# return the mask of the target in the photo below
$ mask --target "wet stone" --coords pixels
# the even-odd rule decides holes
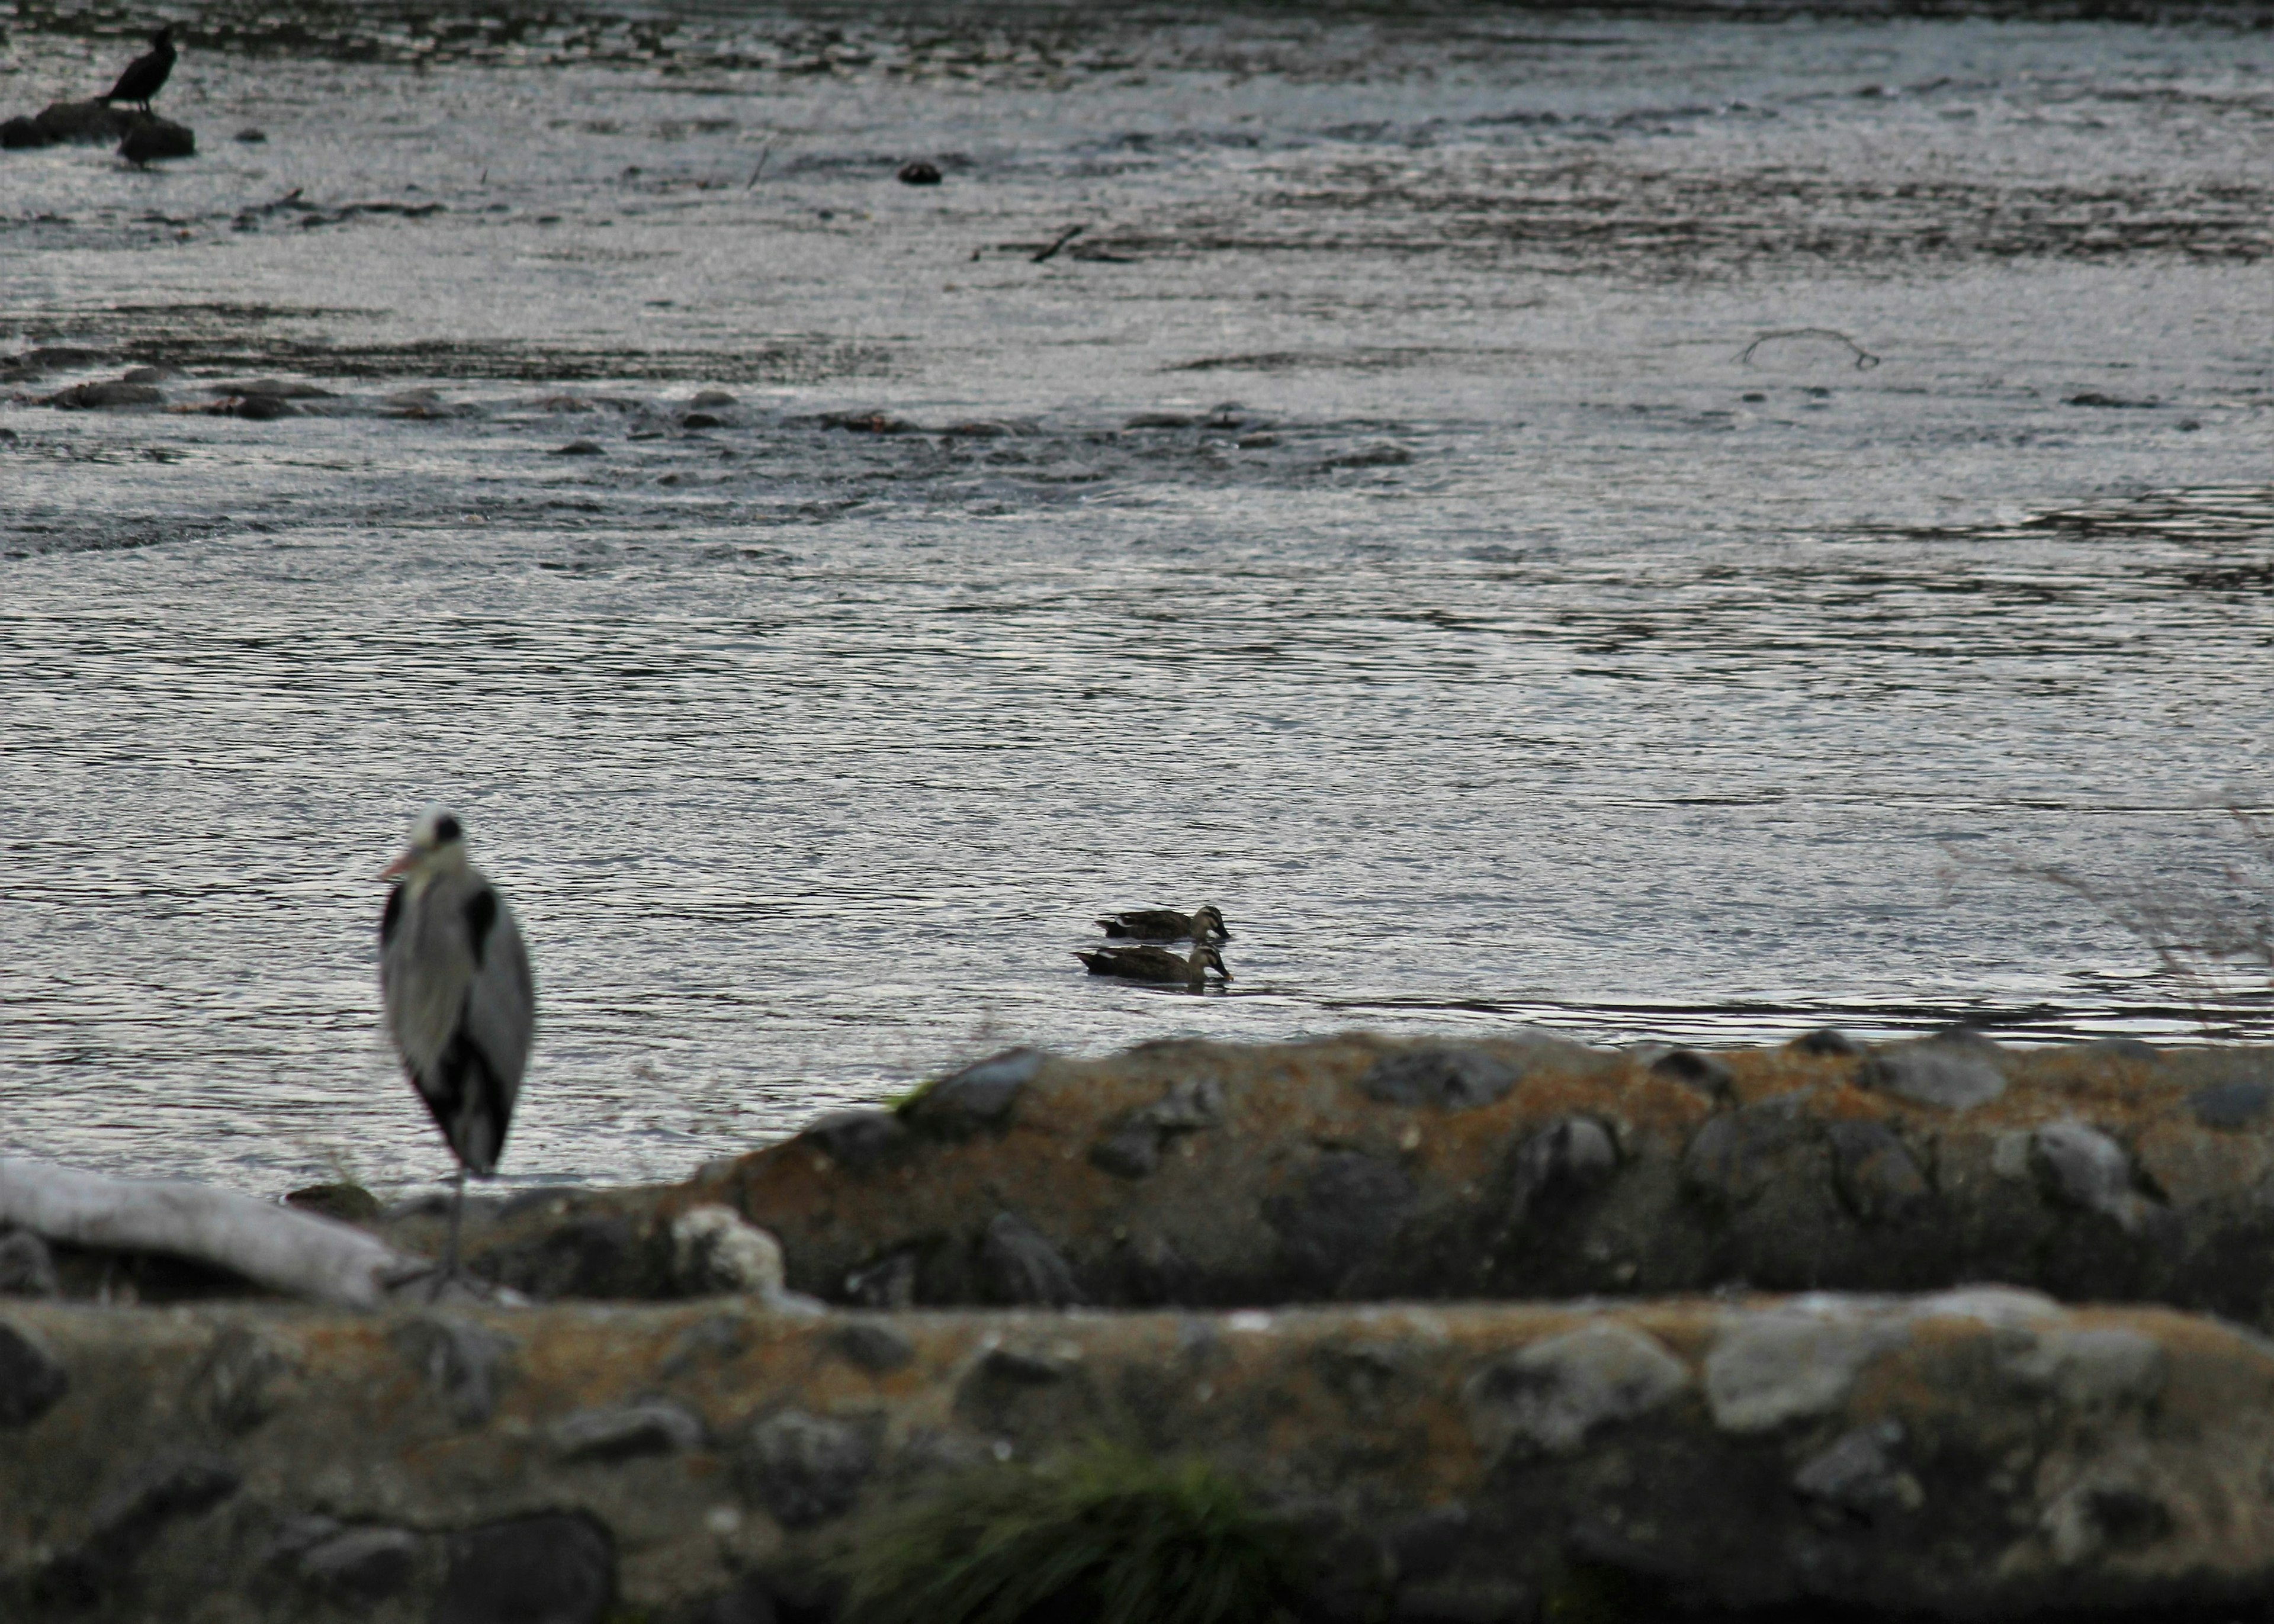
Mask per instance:
[[[1509,1214],[1511,1226],[1521,1226],[1602,1186],[1617,1169],[1617,1151],[1609,1132],[1592,1116],[1570,1116],[1555,1119],[1525,1139],[1513,1159]]]
[[[2022,1384],[2053,1394],[2069,1410],[2104,1411],[2127,1406],[2146,1406],[2160,1397],[2168,1380],[2169,1357],[2162,1345],[2149,1336],[2121,1327],[2082,1328],[2063,1327],[2040,1331],[2020,1347],[2009,1345],[2001,1364],[2006,1372]]]
[[[2138,1227],[2144,1205],[2133,1191],[2130,1160],[2120,1146],[2103,1133],[2080,1122],[2069,1120],[2043,1125],[2031,1134],[2029,1147],[2029,1164],[2042,1188],[2058,1200],[2110,1217],[2128,1231]]]
[[[1881,1050],[1874,1056],[1858,1079],[1862,1086],[1881,1089],[1915,1102],[1951,1109],[1966,1109],[1994,1101],[2005,1092],[2007,1081],[1998,1065],[1996,1046],[1982,1039],[1939,1038],[1923,1043]]]
[[[164,118],[151,117],[128,130],[121,139],[118,153],[132,162],[141,163],[195,156],[196,148],[194,134],[188,127]]]
[[[873,1166],[908,1141],[907,1127],[893,1112],[876,1109],[853,1109],[828,1113],[801,1134],[840,1165],[856,1169]]]
[[[2209,1085],[2189,1094],[2187,1103],[2189,1110],[2198,1123],[2208,1128],[2228,1130],[2248,1127],[2266,1115],[2270,1102],[2274,1101],[2274,1086],[2252,1079]]]
[[[1627,1327],[1600,1323],[1546,1340],[1491,1364],[1470,1380],[1465,1395],[1472,1432],[1480,1446],[1496,1455],[1511,1448],[1555,1454],[1574,1453],[1601,1425],[1632,1419],[1655,1410],[1692,1386],[1688,1367],[1653,1338]]]
[[[552,452],[553,455],[568,457],[597,456],[605,455],[604,448],[596,442],[587,440],[579,440],[556,448]]]
[[[1020,1305],[1065,1307],[1085,1300],[1063,1258],[1043,1236],[1015,1214],[1001,1211],[990,1221],[981,1248],[981,1264],[996,1300]]]
[[[943,176],[937,166],[929,161],[913,160],[903,164],[896,172],[896,178],[904,184],[915,185],[936,185],[942,183]]]
[[[1133,1123],[1094,1143],[1087,1154],[1091,1164],[1115,1177],[1131,1180],[1144,1179],[1158,1169],[1162,1155],[1163,1135],[1157,1128]]]
[[[1891,1419],[1849,1431],[1797,1470],[1791,1484],[1796,1493],[1835,1522],[1870,1522],[1891,1512],[1917,1509],[1925,1497],[1916,1479],[1902,1469],[1894,1455],[1904,1437],[1901,1423]]]
[[[60,1282],[50,1247],[42,1237],[28,1229],[12,1229],[0,1235],[0,1295],[34,1297],[54,1297],[60,1293]]]
[[[1883,1124],[1865,1121],[1843,1121],[1828,1124],[1826,1134],[1833,1147],[1834,1177],[1839,1195],[1850,1212],[1865,1223],[1899,1222],[1917,1213],[1932,1194],[1927,1179],[1899,1136]]]
[[[785,1289],[785,1262],[780,1244],[771,1233],[748,1222],[735,1209],[719,1204],[704,1204],[681,1212],[671,1222],[673,1284],[689,1295],[746,1294],[773,1297]]]
[[[1520,1079],[1517,1068],[1499,1057],[1472,1049],[1437,1048],[1410,1050],[1381,1057],[1360,1080],[1359,1087],[1370,1098],[1381,1103],[1460,1110],[1488,1104],[1505,1097]]]
[[[379,1221],[384,1209],[371,1192],[353,1183],[336,1183],[306,1187],[291,1192],[285,1198],[286,1205],[349,1223],[364,1224]]]
[[[450,1418],[460,1427],[475,1427],[487,1421],[495,1410],[510,1344],[505,1338],[473,1322],[443,1315],[430,1315],[411,1320],[393,1334],[394,1345],[419,1372]]]
[[[554,1452],[565,1464],[614,1463],[639,1457],[690,1451],[702,1448],[705,1432],[701,1420],[687,1407],[671,1400],[648,1400],[627,1405],[584,1411],[566,1417],[552,1429]]]
[[[915,1360],[915,1348],[908,1339],[882,1322],[857,1321],[840,1326],[831,1336],[831,1346],[850,1363],[874,1374],[886,1374],[905,1368]]]
[[[839,1515],[851,1507],[877,1464],[877,1443],[874,1426],[790,1409],[779,1411],[755,1425],[734,1465],[742,1489],[785,1528],[799,1530]]]
[[[1683,1154],[1681,1171],[1685,1188],[1719,1206],[1742,1207],[1758,1199],[1776,1180],[1780,1161],[1812,1143],[1813,1129],[1799,1114],[1799,1099],[1790,1096],[1745,1107],[1712,1118],[1694,1134]]]
[[[1354,1267],[1379,1253],[1392,1241],[1419,1198],[1412,1178],[1394,1163],[1358,1152],[1331,1152],[1324,1154],[1303,1177],[1295,1193],[1273,1197],[1265,1203],[1265,1217],[1279,1236],[1281,1259],[1299,1287],[1329,1289]]]
[[[112,380],[89,382],[72,387],[47,398],[47,403],[60,410],[110,410],[163,403],[163,393],[155,386]]]
[[[938,1082],[926,1091],[907,1109],[910,1120],[922,1131],[955,1137],[1005,1124],[1026,1085],[1037,1074],[1046,1057],[1042,1050],[1020,1047],[983,1060]]]
[[[33,1423],[65,1395],[70,1385],[66,1372],[44,1349],[11,1326],[0,1321],[0,1428],[19,1428]]]
[[[1677,1081],[1719,1104],[1731,1102],[1736,1099],[1735,1077],[1724,1061],[1693,1049],[1677,1048],[1660,1055],[1649,1064],[1650,1073]]]
[[[1792,1039],[1788,1046],[1800,1053],[1823,1056],[1849,1056],[1864,1054],[1866,1047],[1847,1034],[1835,1028],[1824,1027]]]
[[[614,1604],[616,1581],[614,1544],[606,1530],[587,1515],[548,1513],[485,1524],[462,1534],[453,1541],[448,1570],[430,1616],[430,1624],[599,1624]]]
[[[111,1568],[132,1561],[158,1535],[165,1522],[206,1511],[235,1493],[242,1482],[237,1469],[225,1456],[198,1451],[161,1458],[138,1469],[99,1499],[90,1517],[84,1557],[99,1568]]]
[[[405,1529],[383,1527],[350,1529],[317,1540],[300,1552],[292,1566],[297,1576],[337,1601],[351,1605],[379,1603],[403,1591],[411,1583],[422,1548],[419,1536]]]

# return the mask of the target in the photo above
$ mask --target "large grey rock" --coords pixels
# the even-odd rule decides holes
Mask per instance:
[[[2000,1362],[2003,1369],[2018,1382],[2045,1392],[2080,1414],[2099,1412],[2127,1406],[2146,1407],[2161,1396],[2168,1378],[2169,1358],[2160,1342],[2140,1332],[2119,1327],[2094,1327],[2056,1326],[2036,1330],[2025,1341],[2007,1345]]]
[[[1653,1338],[1625,1326],[1604,1322],[1545,1340],[1487,1366],[1470,1381],[1465,1394],[1472,1432],[1481,1447],[1495,1455],[1515,1445],[1549,1454],[1575,1453],[1600,1426],[1646,1416],[1692,1386],[1688,1367]]]
[[[1406,1050],[1382,1056],[1360,1079],[1360,1088],[1369,1098],[1383,1103],[1461,1110],[1488,1104],[1505,1097],[1521,1078],[1518,1068],[1501,1057],[1473,1049],[1444,1047]]]
[[[2105,1215],[2128,1232],[2139,1227],[2146,1205],[2133,1189],[2130,1159],[2121,1147],[2104,1133],[2081,1122],[2070,1120],[2044,1124],[2031,1133],[2029,1147],[2029,1165],[2048,1193],[2068,1204]]]
[[[1843,1405],[1863,1370],[1875,1357],[1904,1343],[1910,1334],[1902,1323],[1850,1308],[1822,1312],[1803,1311],[1746,1314],[1732,1319],[1716,1339],[1705,1364],[1705,1391],[1715,1425],[1728,1432],[1746,1433],[1770,1431],[1791,1422],[1814,1419]]]
[[[1954,1110],[1963,1110],[1988,1103],[2002,1096],[2007,1086],[1994,1044],[1978,1038],[1943,1037],[1919,1043],[1886,1048],[1874,1054],[1857,1076],[1864,1086],[1881,1088],[1909,1101]]]
[[[32,1230],[13,1229],[0,1233],[0,1295],[49,1298],[59,1294],[60,1284],[53,1253],[44,1238]]]
[[[736,1477],[742,1489],[785,1528],[802,1529],[840,1515],[851,1507],[877,1465],[876,1428],[865,1423],[819,1416],[793,1407],[775,1413],[756,1424],[736,1461]]]
[[[691,1295],[734,1293],[772,1297],[785,1289],[785,1264],[779,1243],[767,1231],[749,1222],[735,1209],[719,1204],[702,1204],[681,1212],[671,1222],[673,1283],[681,1292]]]
[[[1797,1495],[1831,1515],[1830,1521],[1870,1522],[1893,1512],[1916,1510],[1924,1503],[1924,1492],[1916,1477],[1903,1468],[1896,1455],[1904,1437],[1901,1423],[1890,1419],[1852,1429],[1803,1464],[1794,1476],[1792,1486]]]
[[[1048,1058],[1043,1050],[1020,1047],[983,1060],[931,1086],[906,1110],[909,1122],[926,1133],[958,1138],[983,1130],[998,1129],[1008,1121],[1020,1095]]]
[[[2274,1086],[2263,1080],[2246,1079],[2208,1085],[2193,1091],[2187,1097],[2187,1108],[2197,1122],[2207,1127],[2223,1130],[2243,1129],[2266,1116],[2270,1102],[2274,1102]]]
[[[431,1624],[601,1624],[614,1602],[616,1577],[614,1541],[604,1527],[584,1515],[546,1513],[490,1523],[471,1530],[454,1541],[448,1570],[431,1615]]]
[[[805,1130],[800,1139],[818,1147],[833,1161],[847,1168],[864,1169],[874,1166],[904,1147],[911,1137],[907,1126],[894,1112],[875,1109],[855,1109],[827,1113]]]
[[[1649,1062],[1649,1070],[1653,1075],[1671,1079],[1720,1105],[1733,1102],[1736,1097],[1735,1076],[1727,1064],[1717,1057],[1689,1048],[1675,1048],[1658,1054]]]
[[[398,1595],[411,1583],[424,1550],[421,1537],[407,1529],[375,1526],[348,1529],[314,1541],[298,1553],[292,1565],[297,1576],[336,1601],[350,1606],[365,1606]]]
[[[1860,1221],[1870,1225],[1901,1222],[1924,1210],[1932,1194],[1927,1178],[1899,1136],[1883,1124],[1869,1121],[1841,1121],[1828,1124],[1826,1132],[1833,1149],[1836,1187],[1844,1205]]]
[[[79,1560],[94,1572],[99,1587],[117,1579],[120,1568],[132,1562],[170,1520],[200,1515],[237,1492],[242,1476],[229,1458],[208,1451],[173,1451],[136,1467],[102,1495],[94,1506]]]
[[[1794,1153],[1804,1151],[1815,1143],[1817,1127],[1802,1114],[1803,1096],[1788,1096],[1751,1105],[1711,1117],[1692,1137],[1683,1156],[1681,1169],[1684,1187],[1713,1206],[1731,1209],[1747,1207],[1759,1199],[1788,1165]]]
[[[1329,1291],[1354,1268],[1382,1252],[1392,1241],[1419,1198],[1412,1178],[1394,1163],[1360,1152],[1332,1152],[1324,1155],[1301,1177],[1294,1192],[1267,1199],[1263,1214],[1279,1237],[1281,1260],[1298,1291]]]

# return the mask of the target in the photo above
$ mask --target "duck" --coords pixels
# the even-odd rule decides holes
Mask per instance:
[[[1157,984],[1182,983],[1195,993],[1204,989],[1208,972],[1214,970],[1227,983],[1234,979],[1216,949],[1209,944],[1197,944],[1189,958],[1159,946],[1104,948],[1091,951],[1077,951],[1075,956],[1084,963],[1089,974]]]
[[[1148,942],[1186,941],[1222,943],[1229,940],[1229,932],[1221,911],[1212,904],[1203,904],[1188,914],[1166,908],[1125,911],[1096,921],[1108,937]]]

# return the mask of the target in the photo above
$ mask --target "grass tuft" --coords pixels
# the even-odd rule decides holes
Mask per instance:
[[[1238,1482],[1201,1459],[1165,1460],[1127,1447],[1101,1443],[1046,1465],[980,1467],[871,1516],[842,1563],[850,1624],[1262,1624],[1285,1618],[1301,1575],[1299,1540],[1291,1530],[1259,1512]]]

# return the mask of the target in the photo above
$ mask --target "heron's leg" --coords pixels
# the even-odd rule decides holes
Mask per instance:
[[[444,1268],[434,1285],[432,1300],[438,1300],[444,1288],[458,1275],[460,1244],[465,1180],[465,1169],[462,1162],[457,1167]]]

